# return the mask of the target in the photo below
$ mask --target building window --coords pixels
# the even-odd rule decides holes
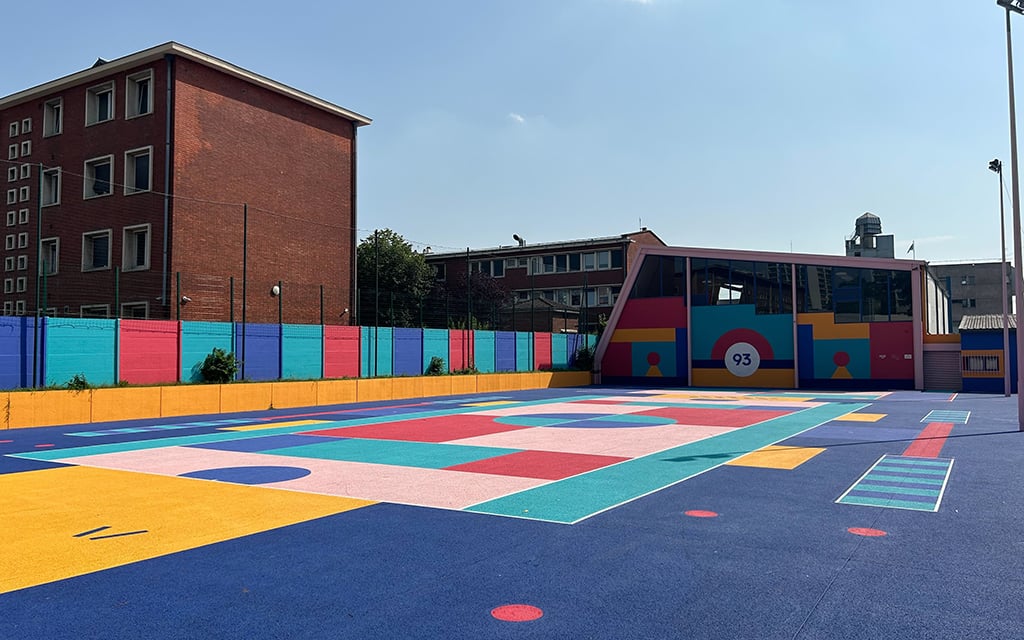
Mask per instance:
[[[146,147],[125,152],[125,169],[124,192],[127,195],[151,190],[151,161],[152,147]]]
[[[962,300],[962,308],[974,308],[977,306],[976,299],[972,298],[966,298]]]
[[[112,169],[113,163],[113,156],[107,156],[92,159],[86,161],[84,167],[84,198],[89,198],[108,195],[112,193],[111,184]]]
[[[111,120],[114,116],[114,86],[113,82],[109,82],[88,89],[86,99],[86,125],[91,125]]]
[[[436,280],[442,280],[442,281],[446,279],[446,264],[441,263],[433,265]]]
[[[16,279],[16,293],[24,293],[27,288],[27,277],[21,276]]]
[[[976,279],[975,275],[963,275],[961,278],[961,285],[967,286],[976,285]]]
[[[109,318],[109,305],[82,305],[80,308],[80,317],[85,318]]]
[[[126,119],[152,113],[152,71],[147,71],[128,76],[126,86]]]
[[[31,145],[31,140],[26,140],[21,143],[21,156],[24,157],[31,155],[32,146]]]
[[[16,234],[8,234],[5,239],[5,250],[14,250],[16,243]]]
[[[14,292],[14,278],[6,278],[4,281],[4,294],[10,294]]]
[[[22,134],[27,134],[31,133],[32,129],[32,118],[24,118],[21,123],[21,130]]]
[[[27,202],[30,198],[30,188],[27,186],[23,186],[19,188],[19,202]]]
[[[17,258],[17,271],[23,271],[27,270],[28,264],[28,255],[18,255]]]
[[[121,306],[121,318],[142,319],[148,319],[148,302],[137,302],[133,303],[123,303]]]
[[[63,104],[62,98],[58,98],[46,102],[44,106],[44,129],[43,133],[44,137],[62,134]]]
[[[26,163],[21,165],[20,172],[20,179],[27,179],[31,177],[31,165]]]
[[[25,315],[26,311],[26,304],[24,300],[19,300],[15,302],[15,315]]]
[[[3,315],[7,316],[12,315],[13,311],[13,303],[10,301],[5,301],[3,304]]]
[[[59,268],[59,238],[46,238],[41,241],[41,261],[39,271],[41,275],[57,275]]]
[[[5,271],[15,271],[15,256],[9,256],[4,258]]]
[[[42,173],[42,190],[40,198],[40,202],[42,206],[60,205],[60,190],[61,176],[59,167],[45,170]]]
[[[150,242],[150,224],[124,228],[123,249],[123,271],[145,270],[149,268]]]
[[[7,226],[15,226],[17,217],[17,212],[12,210],[7,212]]]
[[[19,123],[16,121],[9,124],[9,137],[13,138],[19,136]]]
[[[7,204],[16,204],[18,196],[18,189],[9,189],[7,192]]]
[[[25,208],[21,208],[18,213],[18,224],[27,224],[29,220],[29,209]]]
[[[18,158],[18,150],[19,148],[17,144],[9,144],[8,159],[10,160],[14,160]]]
[[[18,234],[17,243],[19,249],[23,249],[28,247],[28,232],[23,232]]]
[[[83,234],[82,261],[82,271],[89,271],[106,269],[110,269],[111,235],[110,229],[101,231],[91,232]]]
[[[18,170],[17,166],[12,166],[8,168],[8,182],[14,182],[18,180]]]

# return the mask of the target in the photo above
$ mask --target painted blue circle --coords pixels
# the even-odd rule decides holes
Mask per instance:
[[[288,466],[242,466],[240,467],[231,467],[208,469],[181,474],[181,477],[220,481],[240,484],[255,485],[287,481],[307,476],[312,472],[308,469]]]
[[[625,414],[555,413],[549,414],[528,414],[504,416],[495,419],[496,422],[520,426],[562,428],[629,428],[661,426],[675,424],[673,419],[665,417]]]

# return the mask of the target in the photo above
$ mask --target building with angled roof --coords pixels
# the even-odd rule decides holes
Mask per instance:
[[[220,320],[279,321],[281,305],[271,291],[286,297],[289,322],[319,322],[325,314],[337,323],[354,304],[356,225],[356,131],[371,122],[367,117],[186,46],[171,42],[89,67],[0,99],[0,130],[6,205],[2,306],[4,314],[34,314],[37,308],[50,315]]]

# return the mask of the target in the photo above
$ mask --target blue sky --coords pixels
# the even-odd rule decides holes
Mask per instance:
[[[177,41],[371,117],[375,123],[360,130],[358,193],[361,236],[385,226],[434,251],[511,245],[514,232],[535,243],[612,235],[647,226],[671,245],[840,254],[858,216],[868,210],[882,218],[883,232],[894,234],[899,258],[914,241],[919,260],[988,260],[999,257],[998,178],[985,167],[994,156],[1004,159],[1010,176],[1004,16],[993,0],[935,0],[931,2],[784,0],[742,3],[719,0],[381,0],[291,3],[185,1],[166,6],[110,1],[103,3],[60,2],[49,6],[45,34],[39,29],[43,15],[34,3],[13,3],[4,10],[6,63],[0,78],[1,96],[89,67],[97,57],[115,58],[167,41]],[[1024,17],[1017,15],[1018,43],[1024,43]]]

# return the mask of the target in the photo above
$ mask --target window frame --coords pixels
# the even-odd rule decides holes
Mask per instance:
[[[18,217],[17,224],[28,224],[29,220],[29,208],[22,208],[18,210]]]
[[[49,100],[44,103],[43,138],[59,135],[63,132],[63,117],[64,113],[63,106],[63,98],[59,97],[54,99]]]
[[[26,271],[28,268],[28,256],[24,254],[16,256],[16,271]]]
[[[114,157],[112,153],[107,155],[93,158],[85,160],[83,164],[83,199],[90,199],[104,197],[112,195],[114,191]],[[98,182],[95,175],[97,167],[104,164],[109,165],[107,184],[107,190],[103,193],[96,193],[96,186]]]
[[[110,318],[110,304],[94,304],[92,305],[80,305],[79,313],[79,317],[84,318]],[[86,315],[86,310],[102,310],[103,315]]]
[[[19,121],[15,120],[9,124],[9,137],[12,138],[19,136]]]
[[[23,135],[28,134],[32,132],[32,117],[28,117],[21,120],[21,132]]]
[[[142,319],[149,319],[149,303],[145,300],[140,302],[131,302],[121,303],[119,318]],[[133,315],[129,316],[124,312],[129,309],[136,309],[141,308],[145,311],[141,317]]]
[[[19,178],[18,168],[16,165],[8,167],[8,182],[16,182]]]
[[[18,249],[24,249],[28,247],[28,232],[21,232],[17,234],[17,245]]]
[[[16,143],[11,143],[8,148],[8,160],[16,160],[19,156],[18,157],[19,145]]]
[[[111,80],[88,88],[86,90],[85,127],[87,127],[111,121],[116,119],[116,89],[114,81]],[[107,117],[103,119],[99,119],[99,102],[100,96],[106,93],[110,94],[108,104],[109,113]]]
[[[81,268],[81,272],[93,272],[109,270],[112,268],[112,228],[96,230],[82,233],[82,245]],[[93,247],[88,243],[104,234],[107,238],[107,253],[105,265],[97,267],[87,263],[87,256],[93,258],[90,262],[95,264],[95,253]]]
[[[152,236],[151,223],[143,224],[124,227],[122,241],[122,272],[150,270],[151,266],[151,256]],[[145,259],[143,265],[132,264],[129,259],[133,256],[137,247],[135,236],[138,232],[145,230]]]
[[[32,140],[25,140],[20,143],[20,157],[26,157],[32,154]]]
[[[125,120],[150,115],[154,112],[153,97],[153,86],[154,86],[152,69],[149,69],[126,76],[125,87]],[[143,82],[148,84],[148,90],[147,111],[137,111],[133,106],[137,107],[138,95],[138,88]]]
[[[20,164],[20,179],[27,179],[31,178],[31,164],[27,163]]]
[[[40,242],[40,258],[46,256],[50,253],[54,256],[53,263],[48,263],[47,261],[40,259],[38,267],[39,275],[46,276],[58,275],[59,271],[60,253],[60,238],[55,236],[42,239]],[[49,264],[51,268],[45,271],[43,270],[45,264]],[[47,252],[49,245],[53,247],[52,252]]]
[[[151,145],[128,150],[124,153],[124,170],[123,195],[133,195],[139,193],[151,192],[153,187],[153,148]],[[136,163],[138,158],[144,155],[148,157],[148,176],[147,174],[148,186],[144,189],[139,189],[136,185]]]
[[[60,167],[57,167],[43,170],[41,180],[43,187],[40,194],[40,207],[59,206],[61,203],[62,172]],[[54,196],[51,199],[46,198],[50,195]]]

